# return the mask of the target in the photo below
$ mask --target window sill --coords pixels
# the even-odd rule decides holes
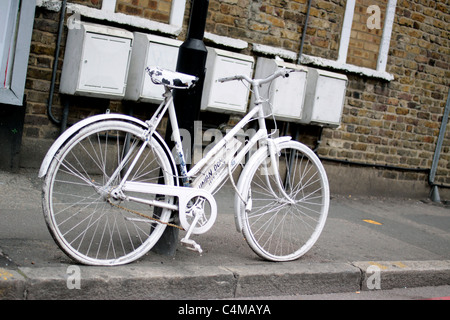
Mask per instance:
[[[375,70],[373,69],[361,67],[332,60],[306,55],[302,55],[301,59],[301,63],[307,65],[312,65],[322,67],[327,67],[338,70],[344,71],[361,75],[369,77],[376,78],[388,81],[394,80],[394,76],[388,72]]]
[[[241,49],[245,49],[248,47],[248,43],[245,41],[239,39],[229,38],[231,37],[220,36],[212,33],[206,32],[205,33],[204,38],[216,44],[219,44],[228,47],[243,50]]]

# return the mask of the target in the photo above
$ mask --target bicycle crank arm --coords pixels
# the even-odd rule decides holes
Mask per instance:
[[[188,238],[191,236],[191,235],[196,225],[199,220],[200,216],[199,214],[196,214],[194,220],[191,225],[187,232],[186,236],[182,239],[181,240],[182,245],[186,246],[189,250],[196,251],[201,255],[203,251],[200,246],[200,245],[195,242],[194,240]]]

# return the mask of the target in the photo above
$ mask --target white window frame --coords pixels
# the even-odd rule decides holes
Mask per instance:
[[[187,0],[172,0],[171,13],[170,12],[169,24],[153,21],[140,17],[115,12],[117,0],[103,0],[101,10],[83,5],[72,3],[67,3],[67,9],[68,15],[75,15],[79,17],[83,16],[85,17],[122,24],[159,32],[173,36],[177,36],[181,33],[185,9]],[[58,11],[60,10],[62,1],[58,0],[37,0],[37,6],[46,8],[49,10]]]
[[[396,8],[397,0],[388,0],[381,42],[378,55],[377,68],[373,69],[361,67],[346,63],[352,25],[356,0],[347,0],[339,49],[338,60],[332,60],[303,54],[299,61],[304,64],[310,64],[342,70],[361,74],[372,77],[379,78],[390,81],[394,79],[394,76],[386,71],[386,68],[392,31]]]
[[[1,81],[0,88],[0,104],[23,105],[23,101],[26,77],[32,32],[34,20],[35,7],[36,3],[35,0],[1,0],[10,2],[10,11],[6,22],[8,31],[5,30],[5,40],[2,44],[0,50],[4,53],[0,55],[0,69],[2,74],[0,77]]]

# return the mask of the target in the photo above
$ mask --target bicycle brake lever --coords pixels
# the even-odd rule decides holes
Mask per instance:
[[[297,71],[294,69],[285,69],[285,77],[287,78],[291,75],[289,74]]]
[[[295,72],[295,71],[296,70],[292,69],[283,68],[282,71],[283,71],[282,76],[284,78],[288,78],[290,75],[290,73]]]

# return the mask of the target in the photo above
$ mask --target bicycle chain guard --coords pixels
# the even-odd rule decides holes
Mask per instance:
[[[171,186],[138,182],[127,182],[124,185],[122,190],[124,191],[163,195],[170,196],[174,196],[178,197],[178,207],[180,222],[183,228],[188,231],[188,234],[202,234],[208,231],[215,222],[217,215],[217,204],[211,193],[201,189],[177,186]],[[209,218],[206,218],[204,211],[205,207],[207,201],[210,207]],[[192,221],[195,222],[194,226],[191,225]]]

